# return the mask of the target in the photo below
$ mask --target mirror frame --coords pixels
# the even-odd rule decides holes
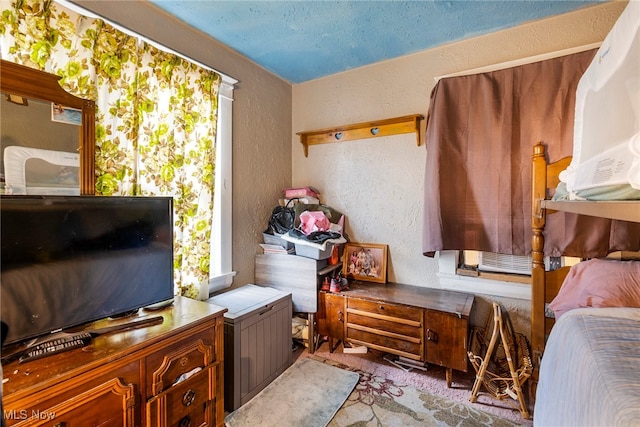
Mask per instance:
[[[10,93],[30,99],[35,99],[60,104],[65,106],[82,110],[82,125],[80,130],[78,151],[80,156],[80,195],[95,195],[95,102],[72,95],[65,91],[59,84],[61,77],[4,60],[1,60],[0,69],[0,91],[4,94]]]

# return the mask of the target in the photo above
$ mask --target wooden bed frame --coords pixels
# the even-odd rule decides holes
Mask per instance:
[[[531,282],[532,286],[531,305],[531,345],[534,364],[538,365],[544,349],[545,339],[552,327],[554,320],[545,316],[545,305],[550,302],[557,294],[568,271],[567,267],[547,272],[544,263],[544,237],[543,233],[546,222],[546,216],[548,212],[542,206],[542,201],[549,198],[551,189],[555,189],[559,182],[559,175],[570,163],[572,157],[566,157],[556,162],[548,164],[545,155],[545,145],[538,144],[533,147],[532,170],[532,265]]]
[[[545,304],[551,302],[557,294],[570,267],[563,267],[554,271],[546,271],[544,263],[544,231],[546,219],[546,215],[558,211],[562,211],[634,222],[640,222],[640,201],[550,201],[549,197],[559,183],[559,173],[569,165],[572,157],[566,157],[554,163],[547,163],[544,145],[538,144],[533,147],[532,170],[532,270],[531,284],[532,288],[531,305],[531,343],[534,366],[537,368],[543,353],[546,339],[555,320],[545,317]],[[537,375],[534,370],[534,380]]]

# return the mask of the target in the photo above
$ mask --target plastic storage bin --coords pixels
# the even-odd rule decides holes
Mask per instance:
[[[293,248],[294,244],[281,238],[281,235],[277,234],[273,234],[263,233],[263,237],[265,245],[266,244],[278,245],[288,250]]]
[[[314,247],[306,245],[296,243],[295,246],[296,255],[297,255],[317,260],[325,260],[329,258],[333,249],[333,244],[327,243],[324,250]]]

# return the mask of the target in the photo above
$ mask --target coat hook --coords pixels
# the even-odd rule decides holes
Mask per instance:
[[[377,135],[379,132],[379,128],[377,127],[373,127],[375,128],[371,128],[370,131],[372,135]]]
[[[340,132],[339,132],[334,135],[337,140],[340,140],[342,138],[343,134]]]

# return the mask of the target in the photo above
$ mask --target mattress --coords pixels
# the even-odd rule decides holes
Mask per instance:
[[[534,411],[534,426],[623,426],[640,425],[640,326],[640,308],[580,308],[565,313],[554,326],[547,343],[541,364]]]

